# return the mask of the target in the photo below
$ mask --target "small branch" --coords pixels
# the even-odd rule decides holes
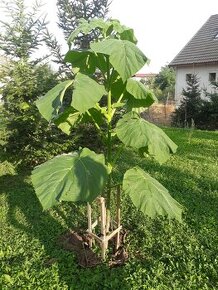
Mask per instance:
[[[98,130],[99,131],[101,132],[101,128],[99,126],[95,121],[93,117],[89,111],[88,110],[86,111],[89,116],[90,116],[94,123],[94,124]]]
[[[123,97],[124,95],[124,91],[119,98],[117,102],[118,104],[121,103]],[[116,111],[116,109],[115,107],[112,111],[112,119]]]
[[[118,186],[122,186],[122,183],[118,183],[118,184],[113,185],[110,187],[111,189]]]

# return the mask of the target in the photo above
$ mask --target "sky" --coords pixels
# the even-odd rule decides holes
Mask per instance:
[[[109,17],[119,19],[121,23],[134,29],[138,42],[138,46],[150,60],[150,64],[142,68],[139,72],[150,73],[158,73],[161,67],[167,65],[193,36],[207,20],[211,15],[218,14],[218,0],[152,0],[148,1],[144,0],[112,0],[110,7]],[[44,5],[43,9],[47,14],[47,18],[50,23],[49,28],[61,41],[64,45],[64,40],[62,34],[57,27],[56,4],[56,0],[43,0]],[[35,1],[29,0],[28,4]]]

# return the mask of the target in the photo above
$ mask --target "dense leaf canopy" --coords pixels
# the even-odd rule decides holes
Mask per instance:
[[[112,152],[114,140],[121,141],[125,146],[137,149],[142,157],[148,154],[160,163],[167,161],[172,153],[176,152],[177,146],[161,129],[145,120],[136,112],[152,105],[157,100],[152,91],[132,78],[136,72],[144,66],[148,60],[136,45],[137,41],[132,29],[122,25],[116,20],[103,21],[102,19],[95,19],[88,21],[82,19],[79,26],[70,35],[68,42],[70,48],[65,57],[65,61],[71,64],[74,75],[73,79],[60,83],[43,97],[36,102],[40,111],[45,118],[54,122],[63,132],[69,134],[72,126],[81,122],[93,122],[103,141],[104,145],[105,161],[103,155],[95,153],[86,148],[80,152],[57,157],[38,167],[33,171],[32,180],[38,197],[45,209],[61,200],[76,201],[92,201],[103,192],[108,176],[107,191],[107,211],[110,207],[110,195],[112,184],[113,162],[119,158],[120,152]],[[168,214],[170,218],[181,219],[181,207],[169,194],[167,190],[153,178],[139,168],[134,168],[127,171],[124,176],[123,188],[125,192],[129,194],[134,204],[146,214],[152,217]],[[98,39],[90,43],[90,48],[78,49],[72,48],[72,44],[79,35],[86,35],[98,29]],[[72,90],[72,100],[67,108],[63,108],[64,95],[69,86]],[[122,109],[127,112],[118,122],[114,121],[117,112]]]

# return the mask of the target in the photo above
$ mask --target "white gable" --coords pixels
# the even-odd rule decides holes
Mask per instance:
[[[218,64],[207,64],[203,65],[198,65],[180,66],[176,68],[176,78],[175,95],[175,99],[177,107],[179,105],[182,98],[182,90],[187,87],[186,79],[186,75],[189,74],[196,74],[199,79],[199,81],[201,92],[201,97],[205,99],[204,89],[205,89],[209,92],[213,92],[213,88],[212,88],[210,80],[212,79],[210,78],[216,76],[216,81],[218,81]]]

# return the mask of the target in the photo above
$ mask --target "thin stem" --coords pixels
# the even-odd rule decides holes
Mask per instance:
[[[107,65],[107,85],[109,91],[110,88],[110,67],[109,56],[106,57]]]
[[[103,142],[104,142],[104,140],[105,136],[100,127],[95,121],[93,117],[90,113],[89,111],[86,111],[88,115],[89,115],[93,122],[101,137]]]
[[[122,93],[117,102],[118,103],[120,103],[123,97],[124,93]]]
[[[112,126],[111,128],[112,112],[112,98],[110,86],[111,79],[110,70],[110,66],[109,57],[107,57],[107,85],[108,89],[107,104],[107,117],[108,121],[107,128],[107,165],[110,171],[108,179],[107,197],[106,210],[107,217],[106,226],[106,232],[109,232],[110,226],[110,218],[111,214],[110,212],[111,194],[111,186],[112,180],[111,175],[112,167],[111,169],[112,149],[112,143],[111,132]]]
[[[108,115],[108,125],[110,125],[112,117],[112,100],[111,91],[108,92],[107,104],[108,108],[108,113],[107,111]]]
[[[124,95],[124,91],[119,98],[117,102],[119,104],[121,102]],[[112,119],[116,111],[116,109],[115,107],[112,111]]]
[[[89,116],[90,116],[94,123],[94,124],[100,133],[102,133],[101,130],[100,126],[96,123],[93,117],[89,111],[86,111]]]
[[[112,169],[111,167],[112,151],[112,147],[111,128],[111,111],[112,107],[111,102],[111,91],[109,91],[108,96],[108,118],[107,137],[107,164],[109,168],[110,172]],[[108,180],[107,199],[107,217],[106,228],[106,232],[109,232],[110,224],[110,212],[111,194],[111,183],[112,181],[111,176],[111,172],[109,174]]]
[[[97,108],[100,112],[102,109],[102,107],[98,104],[100,103],[96,103],[95,107],[96,105],[96,110]]]

